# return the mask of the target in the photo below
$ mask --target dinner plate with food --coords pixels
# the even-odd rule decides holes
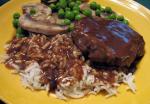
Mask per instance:
[[[150,11],[134,1],[124,0],[40,0],[12,0],[0,8],[0,32],[0,63],[0,99],[4,100],[6,103],[19,104],[48,104],[52,103],[61,104],[79,104],[83,103],[88,104],[94,103],[95,104],[103,103],[108,104],[116,104],[120,103],[125,104],[149,104],[150,102],[149,64],[150,52],[150,37],[149,33],[150,25]]]

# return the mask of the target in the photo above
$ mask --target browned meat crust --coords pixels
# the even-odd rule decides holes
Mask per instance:
[[[143,37],[128,26],[120,22],[113,20],[108,20],[101,18],[85,18],[75,23],[75,28],[73,32],[71,33],[72,37],[73,40],[77,47],[81,50],[85,57],[86,57],[92,62],[96,62],[102,65],[102,64],[108,66],[126,67],[130,67],[132,63],[136,60],[136,58],[142,57],[144,54],[144,42]]]

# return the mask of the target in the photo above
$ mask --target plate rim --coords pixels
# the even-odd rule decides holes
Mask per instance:
[[[150,9],[147,8],[141,4],[133,0],[115,0],[118,1],[123,2],[124,4],[129,3],[131,4],[135,4],[139,5],[142,10],[143,11],[144,11],[150,15]],[[9,7],[9,5],[13,5],[11,4],[18,1],[16,0],[11,0],[9,1],[0,7],[0,11],[3,11],[4,9]],[[1,100],[9,104],[12,104],[12,102],[11,102],[5,98],[0,95],[0,100]],[[114,1],[112,0],[108,0],[112,2]],[[126,2],[127,3],[125,3],[125,2]]]

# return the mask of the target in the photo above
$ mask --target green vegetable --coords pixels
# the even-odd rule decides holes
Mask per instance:
[[[89,17],[92,16],[92,11],[90,9],[86,9],[81,12],[84,14],[84,15]]]
[[[73,10],[74,15],[78,15],[80,12],[77,10]]]
[[[19,19],[14,19],[13,21],[13,25],[16,29],[19,25]]]
[[[97,4],[97,9],[101,10],[101,5],[99,4]]]
[[[71,23],[72,22],[68,19],[65,19],[64,22],[65,25],[70,25]]]
[[[125,19],[124,18],[123,23],[129,25],[129,21]]]
[[[96,16],[100,16],[101,14],[100,8],[99,10],[98,8],[95,12]]]
[[[71,9],[67,7],[66,6],[65,11],[71,11]]]
[[[18,27],[16,33],[16,37],[19,38],[25,37],[23,33],[23,32],[22,28]]]
[[[36,12],[35,8],[32,8],[30,11],[30,15],[32,15],[36,14]]]
[[[80,14],[79,14],[75,16],[75,20],[81,20],[82,18]]]
[[[71,31],[74,29],[74,24],[70,24],[68,27],[68,30]]]
[[[70,8],[73,8],[75,6],[75,2],[70,2],[69,5]]]
[[[108,19],[115,20],[117,17],[118,16],[114,13],[107,17]]]
[[[59,9],[58,14],[59,19],[60,18],[64,18],[65,14],[64,10],[63,9]]]
[[[90,8],[94,10],[98,9],[97,8],[97,3],[95,2],[91,2],[90,4]]]
[[[76,10],[80,11],[80,7],[79,6],[75,6],[74,5],[73,10]]]
[[[71,11],[66,11],[65,15],[65,19],[66,18],[70,20],[73,20],[75,16],[73,12]]]
[[[105,8],[102,7],[101,10],[101,12],[105,12]]]
[[[62,9],[63,8],[67,7],[67,1],[65,0],[59,0],[59,5]]]
[[[19,13],[14,13],[13,16],[14,19],[19,19],[20,15]]]
[[[124,20],[124,16],[120,16],[122,15],[118,16],[117,15],[117,20],[122,21]]]
[[[82,2],[79,0],[75,2],[78,4],[79,6]]]
[[[57,8],[55,4],[51,3],[53,4],[50,4],[49,7],[53,10],[55,10]]]
[[[105,12],[108,13],[112,13],[113,12],[111,8],[109,7],[105,7]]]
[[[56,4],[56,8],[57,10],[61,8],[60,3],[58,1]]]

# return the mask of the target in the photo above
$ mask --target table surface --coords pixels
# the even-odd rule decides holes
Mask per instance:
[[[150,9],[150,0],[134,0],[136,1],[148,8]],[[0,0],[0,6],[1,6],[11,0]]]
[[[150,9],[150,0],[134,0],[136,1],[148,8]],[[6,3],[10,1],[11,0],[0,0],[0,6],[1,6]],[[5,104],[1,101],[0,99],[0,104]]]
[[[134,0],[136,1],[148,8],[150,9],[150,0]]]

